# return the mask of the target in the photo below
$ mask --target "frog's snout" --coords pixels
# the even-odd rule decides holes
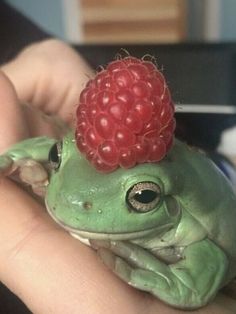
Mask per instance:
[[[82,205],[83,209],[88,210],[92,208],[93,206],[92,202],[88,201],[85,201],[85,203],[84,201]]]

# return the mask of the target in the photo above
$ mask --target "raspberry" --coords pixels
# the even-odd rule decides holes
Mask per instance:
[[[173,135],[175,127],[174,107],[168,87],[163,76],[153,63],[148,61],[129,56],[123,59],[112,62],[93,79],[89,81],[80,96],[79,105],[77,109],[77,123],[75,136],[78,148],[95,167],[98,170],[104,172],[110,172],[114,170],[118,167],[128,168],[133,167],[137,164],[148,162],[157,162],[164,158],[167,152],[171,148],[173,141]]]

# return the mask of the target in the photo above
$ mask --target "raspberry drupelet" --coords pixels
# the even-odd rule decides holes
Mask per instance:
[[[81,94],[76,114],[77,118],[76,132],[75,136],[77,145],[79,149],[94,166],[98,170],[104,172],[110,172],[114,170],[118,167],[130,168],[140,163],[153,162],[157,162],[164,158],[164,157],[172,145],[175,126],[174,111],[174,107],[168,87],[162,74],[152,62],[129,56],[123,59],[114,61],[109,64],[107,68],[98,73],[95,78],[90,80]]]

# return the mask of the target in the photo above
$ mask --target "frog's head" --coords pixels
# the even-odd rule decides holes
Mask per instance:
[[[46,202],[48,210],[53,218],[66,229],[73,233],[86,238],[107,239],[124,239],[137,238],[155,232],[163,232],[172,227],[179,221],[181,214],[177,203],[171,195],[175,179],[170,176],[171,171],[164,165],[172,163],[167,159],[157,164],[142,164],[130,169],[124,169],[120,168],[115,171],[108,174],[100,173],[94,169],[86,159],[79,152],[71,135],[66,137],[61,144],[55,144],[51,150],[50,157],[54,169],[51,175],[46,197]]]

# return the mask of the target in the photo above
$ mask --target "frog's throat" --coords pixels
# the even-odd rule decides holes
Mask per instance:
[[[156,226],[148,229],[138,231],[122,233],[114,233],[92,232],[83,230],[79,230],[70,226],[67,225],[54,216],[47,203],[46,201],[45,204],[48,212],[55,222],[65,229],[66,230],[74,237],[83,241],[82,239],[87,239],[108,240],[128,240],[141,238],[153,234],[160,234],[172,228],[173,227],[173,223],[168,223],[164,225],[160,226]]]

